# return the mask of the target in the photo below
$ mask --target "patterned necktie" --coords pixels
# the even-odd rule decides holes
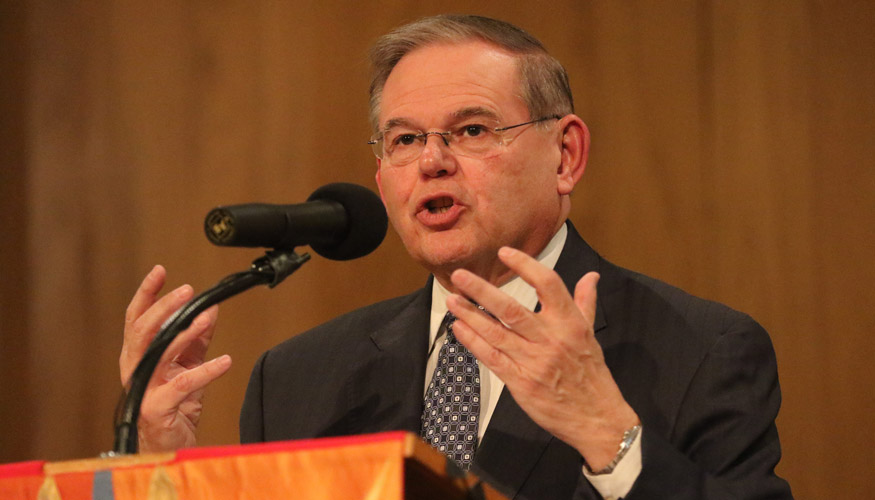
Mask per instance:
[[[470,468],[477,445],[478,427],[480,412],[480,376],[477,360],[454,336],[452,325],[456,318],[449,311],[442,322],[442,330],[446,328],[446,336],[439,352],[438,361],[424,398],[421,433],[423,439],[458,464],[462,470],[466,471]]]

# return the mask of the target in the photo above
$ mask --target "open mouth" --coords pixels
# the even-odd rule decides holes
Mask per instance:
[[[454,203],[451,197],[441,197],[428,201],[425,206],[429,213],[433,214],[437,214],[444,213],[450,210]]]

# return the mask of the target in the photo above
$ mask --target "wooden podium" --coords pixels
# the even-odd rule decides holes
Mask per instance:
[[[48,463],[39,461],[0,465],[0,500],[84,500],[293,499],[297,500],[350,499],[384,500],[421,499],[476,499],[500,500],[505,498],[470,474],[453,480],[446,470],[446,459],[410,432],[391,432],[380,434],[236,446],[185,449],[172,453]]]

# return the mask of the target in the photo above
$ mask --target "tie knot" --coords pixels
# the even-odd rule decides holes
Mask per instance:
[[[441,325],[439,329],[438,336],[439,336],[443,333],[447,333],[448,337],[453,337],[454,339],[454,334],[452,326],[456,319],[456,317],[448,310],[442,321]]]

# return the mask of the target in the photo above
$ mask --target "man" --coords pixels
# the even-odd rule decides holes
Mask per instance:
[[[265,352],[255,367],[240,419],[243,442],[364,433],[395,429],[416,431],[462,466],[471,469],[511,498],[790,498],[789,486],[772,472],[781,455],[774,421],[780,402],[774,354],[767,334],[749,317],[613,265],[598,256],[567,221],[572,190],[584,172],[589,144],[589,130],[574,113],[565,71],[532,36],[507,23],[473,16],[438,16],[404,26],[379,40],[372,53],[375,73],[371,88],[372,143],[378,159],[377,183],[391,221],[411,256],[433,274],[424,289],[347,314]],[[230,368],[228,356],[202,362],[217,314],[211,309],[173,343],[144,401],[139,430],[142,450],[193,446],[202,388]],[[164,319],[193,295],[189,286],[157,299],[165,274],[158,266],[146,278],[129,307],[121,363],[122,382],[127,380],[147,342]]]

